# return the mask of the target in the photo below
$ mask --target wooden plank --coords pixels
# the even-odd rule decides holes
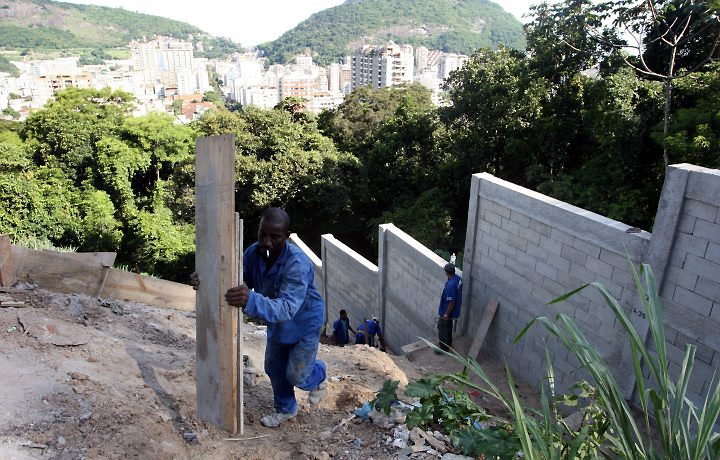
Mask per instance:
[[[491,299],[486,306],[483,312],[481,321],[476,332],[475,337],[469,351],[468,356],[471,358],[476,359],[479,352],[482,347],[484,341],[490,326],[497,310],[498,304],[497,300]]]
[[[51,253],[55,254],[59,257],[65,258],[89,265],[94,266],[100,265],[101,266],[108,266],[112,267],[116,258],[116,252],[83,252],[79,253],[75,252],[59,252],[43,248],[42,253]]]
[[[42,288],[64,293],[81,293],[89,295],[95,295],[96,288],[102,274],[103,267],[100,262],[101,258],[89,257],[85,258],[72,256],[67,253],[45,250],[41,251],[24,248],[16,245],[12,245],[12,256],[15,269],[15,276],[17,280],[35,283]]]
[[[103,274],[105,275],[104,283],[99,293],[95,292],[90,294],[98,297],[143,303],[160,307],[169,308],[185,311],[193,311],[195,307],[195,292],[190,285],[160,279],[142,275],[114,268],[106,267],[103,271],[101,267],[101,283]],[[88,286],[95,291],[95,286]]]
[[[402,346],[401,349],[404,355],[408,360],[413,361],[418,351],[428,347],[427,342],[422,340],[415,342]],[[437,337],[433,337],[427,340],[436,345],[439,343],[439,339]]]
[[[224,292],[237,283],[237,266],[233,263],[235,258],[234,153],[234,135],[223,135],[197,139],[196,144],[195,183],[196,197],[196,253],[195,268],[200,280],[196,298],[196,361],[197,411],[200,418],[232,432],[237,430],[237,343],[235,339],[238,309],[227,304],[224,299]]]
[[[237,329],[236,333],[237,349],[237,414],[238,428],[240,435],[244,434],[244,367],[243,344],[243,315],[238,311],[237,320]],[[236,244],[234,265],[238,267],[237,272],[237,286],[244,284],[243,275],[243,250],[243,236],[244,222],[236,211],[235,216],[236,223],[235,232],[235,240]]]
[[[8,234],[0,235],[0,287],[11,287],[15,282],[15,271],[13,262],[12,245]]]

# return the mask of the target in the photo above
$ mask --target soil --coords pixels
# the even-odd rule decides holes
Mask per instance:
[[[262,427],[258,419],[272,411],[272,393],[269,381],[261,371],[256,386],[245,386],[245,427],[243,435],[231,434],[197,418],[195,407],[195,314],[134,303],[106,301],[87,296],[60,294],[28,286],[12,288],[2,288],[0,299],[24,302],[21,306],[0,308],[0,458],[15,459],[44,458],[63,459],[92,458],[213,459],[374,459],[397,458],[400,449],[393,446],[393,430],[353,416],[354,410],[373,398],[386,379],[399,380],[402,386],[429,373],[458,372],[460,366],[449,357],[436,355],[429,348],[415,353],[413,361],[361,345],[339,347],[321,343],[318,356],[328,364],[328,391],[319,406],[309,406],[306,393],[298,390],[299,416],[274,429]],[[263,327],[247,324],[244,330],[244,350],[256,368],[262,370],[265,339]],[[506,382],[502,366],[487,357],[481,357],[481,364],[496,383]],[[538,395],[521,382],[518,391],[534,406]],[[475,395],[489,413],[501,410],[491,400]],[[412,458],[440,458],[426,452],[417,452]],[[456,345],[461,351],[469,346],[461,338]]]

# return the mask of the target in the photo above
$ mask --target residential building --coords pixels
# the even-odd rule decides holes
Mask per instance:
[[[414,74],[414,62],[413,49],[411,45],[399,45],[392,42],[382,46],[365,45],[351,56],[352,80],[352,90],[363,86],[370,85],[374,88],[382,88],[400,84],[412,82]]]

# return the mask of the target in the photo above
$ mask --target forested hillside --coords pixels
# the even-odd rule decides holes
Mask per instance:
[[[318,63],[325,64],[338,61],[363,44],[383,44],[389,40],[416,46],[422,45],[432,49],[469,54],[479,48],[496,48],[499,44],[518,49],[524,49],[525,41],[521,22],[505,11],[496,3],[485,0],[349,0],[341,5],[318,12],[276,40],[259,46],[272,63],[289,61],[297,54],[310,49]]]
[[[192,269],[194,246],[194,138],[233,132],[236,136],[236,204],[248,224],[246,240],[253,240],[258,214],[268,205],[284,206],[293,218],[293,230],[317,249],[320,235],[329,232],[372,259],[378,223],[392,222],[441,254],[462,253],[471,174],[483,171],[638,227],[651,230],[667,163],[688,163],[720,169],[720,64],[709,58],[719,56],[711,44],[720,38],[720,19],[716,10],[691,11],[693,23],[680,32],[698,31],[682,50],[654,48],[652,64],[666,70],[673,61],[677,72],[670,83],[634,70],[643,61],[608,52],[607,42],[597,41],[588,22],[601,26],[605,23],[589,5],[573,1],[539,8],[528,30],[528,48],[525,53],[507,48],[477,50],[463,68],[447,79],[448,105],[438,108],[431,103],[429,91],[418,84],[384,89],[358,88],[340,106],[317,117],[301,110],[303,101],[288,99],[272,110],[212,111],[188,126],[174,125],[172,115],[129,116],[131,96],[119,92],[71,89],[21,123],[0,123],[0,233],[9,233],[14,242],[39,241],[91,251],[118,251],[118,261],[135,269],[183,281]],[[650,38],[662,30],[649,21],[646,33]],[[600,69],[589,77],[588,68]]]
[[[130,40],[162,35],[203,42],[206,49],[216,53],[221,50],[225,53],[241,49],[239,45],[225,39],[209,37],[207,33],[189,24],[157,16],[137,13],[118,8],[66,3],[49,0],[0,0],[0,48],[18,50],[92,48],[98,49],[120,47],[126,47]]]

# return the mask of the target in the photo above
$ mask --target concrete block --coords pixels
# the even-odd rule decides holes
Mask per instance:
[[[694,254],[701,257],[704,257],[706,253],[708,245],[708,240],[702,237],[698,237],[694,235],[690,235],[682,233],[678,233],[674,243],[673,252]],[[718,226],[718,232],[720,232],[720,226]]]
[[[597,258],[591,257],[586,258],[585,268],[586,268],[600,277],[607,279],[611,279],[614,268],[613,266]]]
[[[575,241],[575,237],[568,233],[557,228],[552,228],[551,234],[551,238],[564,244],[572,247]]]
[[[715,323],[719,325],[720,325],[720,303],[713,303],[713,308],[711,312],[711,320]]]
[[[519,251],[526,252],[527,248],[527,241],[524,239],[517,236],[511,235],[508,239],[507,243],[511,246],[515,248]]]
[[[537,262],[536,258],[524,252],[517,251],[515,261],[520,265],[522,265],[534,269]]]
[[[682,233],[688,234],[692,234],[694,229],[697,218],[689,214],[684,214],[680,216],[678,224],[678,231]]]
[[[720,264],[720,244],[710,243],[707,250],[705,258],[709,261]]]
[[[694,292],[705,298],[709,299],[714,302],[720,302],[720,283],[712,281],[700,276],[698,280],[696,288]]]
[[[584,266],[588,254],[578,250],[573,247],[563,243],[561,251],[561,256],[571,262],[575,262],[577,265]]]
[[[544,278],[543,283],[543,288],[547,291],[551,293],[554,297],[558,297],[566,293],[567,289],[563,286],[557,282],[548,278]]]
[[[511,214],[511,210],[508,207],[501,204],[496,201],[481,197],[481,208],[488,210],[506,218],[510,218]]]
[[[589,256],[593,258],[599,258],[600,254],[600,247],[594,244],[580,239],[581,238],[577,238],[572,246],[577,249],[585,253]]]
[[[696,346],[696,358],[712,366],[715,351],[701,343],[688,337],[684,334],[678,333],[676,338],[672,342],[676,348],[680,349],[684,356],[684,351],[687,345],[691,344]],[[665,341],[668,341],[667,336]],[[678,361],[680,364],[682,361]]]
[[[563,272],[567,273],[570,269],[570,261],[558,255],[553,254],[549,254],[547,258],[547,263],[552,266],[558,269],[559,272]]]
[[[551,233],[552,227],[548,225],[534,219],[530,220],[529,228],[547,237],[551,237]]]
[[[548,257],[548,251],[538,245],[532,244],[528,244],[527,249],[527,254],[539,260],[546,261]]]
[[[712,204],[706,203],[692,199],[686,199],[686,200],[683,206],[683,213],[685,213],[709,222],[714,222],[718,214],[718,208],[717,204]]]
[[[563,244],[560,242],[549,237],[541,236],[540,246],[547,250],[549,254],[555,254],[560,255],[562,248]]]
[[[480,239],[479,240],[479,245],[482,245],[497,250],[499,246],[499,239],[496,237],[490,234],[485,233],[487,234],[482,234]]]
[[[503,229],[515,236],[519,235],[520,228],[521,228],[519,224],[513,221],[508,218],[502,218],[502,225],[501,225]]]
[[[615,252],[602,248],[600,254],[600,260],[601,260],[614,266],[625,270],[629,270],[629,261],[625,255],[626,254],[619,254]]]
[[[558,278],[558,269],[548,264],[541,261],[537,261],[535,266],[535,270],[541,275],[550,279],[557,280]]]
[[[712,279],[720,279],[720,265],[689,253],[685,261],[684,268],[693,273]]]
[[[720,203],[720,187],[718,184],[720,180],[720,170],[706,168],[693,165],[684,164],[680,166],[690,172],[686,193],[686,197],[699,201],[707,203]]]
[[[710,222],[703,220],[698,219],[696,223],[693,231],[693,235],[700,238],[716,243],[720,243],[720,225],[714,222]]]
[[[514,210],[510,212],[512,213],[510,219],[516,222],[523,227],[529,227],[530,225],[530,218],[524,214]]]
[[[531,229],[524,227],[520,227],[518,236],[524,239],[533,244],[538,245],[540,244],[540,240],[541,234]]]
[[[691,291],[694,291],[699,276],[695,274],[689,272],[678,268],[674,266],[669,266],[666,275],[666,283],[669,282],[680,286]]]

